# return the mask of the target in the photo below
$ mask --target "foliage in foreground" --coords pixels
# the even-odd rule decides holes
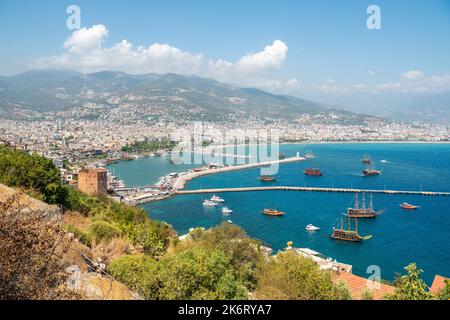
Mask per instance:
[[[446,286],[438,293],[437,298],[437,299],[442,300],[450,300],[450,280],[446,279],[445,282]]]
[[[54,165],[51,160],[36,154],[30,155],[21,151],[16,151],[8,147],[0,145],[0,182],[11,187],[20,187],[28,190],[31,192],[41,196],[42,200],[48,203],[63,203],[66,195],[66,190],[62,185],[60,181],[60,175],[59,171]]]
[[[265,257],[261,247],[261,242],[251,238],[246,234],[244,230],[234,225],[225,223],[208,230],[197,229],[193,230],[190,234],[191,241],[184,243],[180,243],[175,250],[180,251],[185,250],[186,247],[197,247],[209,250],[219,250],[227,256],[233,268],[234,276],[245,285],[248,290],[255,290],[257,283],[257,275],[260,269],[265,262]]]
[[[387,297],[388,299],[399,300],[427,300],[432,298],[432,296],[429,292],[426,284],[420,277],[423,271],[424,270],[419,269],[415,263],[413,263],[405,267],[406,274],[397,279],[396,288],[395,292],[391,295]]]
[[[247,298],[246,290],[234,276],[231,271],[232,267],[226,255],[217,250],[209,250],[198,248],[194,248],[175,254],[168,254],[157,261],[147,256],[123,256],[112,262],[109,268],[112,275],[143,295],[146,299],[169,300],[192,299],[223,299],[227,300]]]
[[[290,252],[279,254],[271,259],[259,275],[259,286],[256,292],[257,299],[280,300],[319,300],[342,299],[350,299],[350,294],[347,288],[342,284],[334,285],[329,272],[319,270],[318,266],[311,260]]]
[[[51,299],[65,299],[80,298],[81,296],[73,291],[69,291],[66,286],[67,275],[64,271],[68,264],[62,257],[69,249],[69,245],[64,238],[65,233],[61,230],[56,222],[49,221],[47,216],[39,213],[22,212],[20,207],[16,207],[17,201],[11,198],[0,204],[0,300],[6,299],[10,300]]]

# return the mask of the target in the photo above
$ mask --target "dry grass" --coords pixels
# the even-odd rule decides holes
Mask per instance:
[[[64,270],[71,264],[65,258],[65,254],[70,251],[72,241],[61,228],[59,222],[45,211],[34,211],[23,206],[23,194],[15,194],[3,199],[0,205],[0,299],[9,299],[14,300],[33,299],[37,300],[48,299],[76,299],[82,297],[81,293],[66,288],[67,275]]]
[[[128,240],[121,238],[115,238],[108,241],[102,241],[92,249],[92,254],[95,259],[100,259],[103,263],[108,264],[113,260],[123,255],[127,255],[134,254],[138,253],[136,249]]]
[[[84,216],[77,212],[70,211],[66,211],[64,214],[64,223],[72,225],[85,232],[86,232],[89,225],[92,222],[90,217],[88,217]]]

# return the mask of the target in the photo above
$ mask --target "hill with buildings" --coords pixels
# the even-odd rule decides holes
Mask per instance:
[[[0,77],[0,108],[7,117],[17,117],[32,116],[40,113],[66,110],[89,103],[115,108],[120,107],[138,107],[144,110],[143,117],[164,111],[187,120],[210,120],[214,121],[229,120],[231,115],[235,117],[251,117],[270,120],[296,120],[306,116],[315,118],[318,123],[322,120],[331,123],[361,123],[373,117],[359,115],[319,103],[285,95],[276,95],[254,88],[241,88],[202,77],[173,74],[155,74],[133,75],[121,72],[108,71],[86,74],[70,71],[52,70],[28,71],[14,76]]]

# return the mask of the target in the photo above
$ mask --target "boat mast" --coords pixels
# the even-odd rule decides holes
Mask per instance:
[[[363,191],[362,202],[362,209],[366,209],[365,200],[365,194]]]
[[[357,235],[358,233],[358,221],[356,217],[355,219],[355,231]]]
[[[356,191],[355,196],[355,204],[354,208],[357,209],[359,209],[359,203],[358,194]]]
[[[370,211],[373,212],[374,211],[373,206],[373,195],[371,192],[370,197]]]

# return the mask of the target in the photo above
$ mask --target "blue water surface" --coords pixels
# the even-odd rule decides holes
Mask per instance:
[[[404,272],[403,267],[414,261],[424,270],[423,278],[430,284],[435,274],[450,276],[450,197],[440,196],[415,196],[374,194],[375,209],[386,211],[374,220],[359,220],[358,226],[361,235],[373,235],[372,239],[359,243],[350,243],[331,240],[329,234],[332,227],[340,222],[341,214],[354,203],[354,195],[342,193],[324,193],[285,191],[258,192],[226,193],[220,195],[226,200],[226,205],[235,211],[231,216],[223,216],[219,208],[203,208],[202,202],[209,194],[175,196],[163,201],[143,205],[152,218],[169,222],[182,235],[192,227],[211,227],[229,219],[246,230],[249,235],[259,239],[275,250],[284,248],[287,241],[294,241],[294,246],[311,248],[345,263],[353,264],[353,273],[367,277],[367,267],[377,264],[381,269],[382,277],[392,281],[396,274]],[[290,157],[298,151],[304,155],[306,149],[311,149],[315,155],[315,159],[280,165],[276,182],[264,183],[258,180],[260,169],[236,171],[201,177],[187,183],[187,189],[276,185],[409,190],[450,191],[450,144],[386,144],[341,144],[283,145],[279,150]],[[149,158],[113,165],[115,173],[130,185],[144,185],[156,182],[158,177],[169,172],[184,171],[189,165],[178,167],[163,158]],[[363,177],[360,172],[364,167],[360,160],[364,154],[369,154],[376,168],[383,172],[379,177]],[[270,217],[260,214],[263,207],[275,207],[287,213],[282,217]],[[305,167],[317,167],[325,172],[323,177],[309,177],[302,174]],[[398,206],[403,202],[408,202],[422,206],[418,211],[405,211]],[[305,226],[310,223],[322,228],[318,233],[305,232]]]

